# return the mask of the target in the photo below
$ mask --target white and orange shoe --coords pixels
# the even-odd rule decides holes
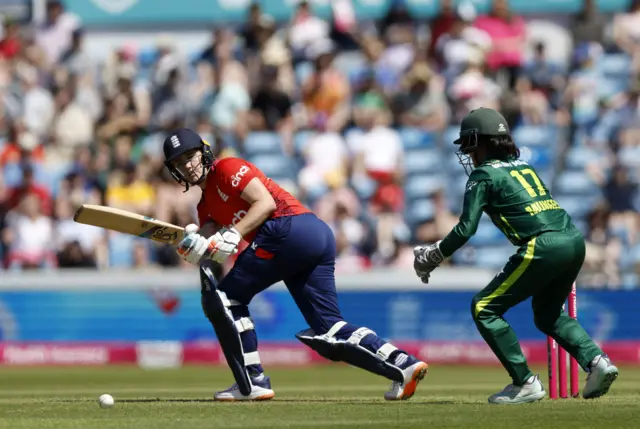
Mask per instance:
[[[271,389],[270,378],[263,374],[259,376],[251,378],[252,390],[249,395],[243,395],[238,388],[237,384],[232,385],[231,387],[223,391],[217,392],[214,395],[214,400],[217,401],[227,402],[242,401],[264,401],[273,399],[275,395],[274,391]]]
[[[408,400],[415,394],[419,382],[424,378],[428,371],[428,366],[425,362],[419,361],[408,365],[407,368],[403,369],[404,379],[403,383],[397,382],[393,382],[389,391],[384,394],[384,398],[389,401],[402,400]],[[412,360],[416,360],[414,358],[410,357]]]

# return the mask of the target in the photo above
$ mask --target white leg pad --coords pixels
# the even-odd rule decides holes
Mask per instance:
[[[243,354],[244,358],[244,362],[245,366],[253,365],[257,365],[261,363],[259,355],[259,354],[256,350],[256,352],[245,353]]]

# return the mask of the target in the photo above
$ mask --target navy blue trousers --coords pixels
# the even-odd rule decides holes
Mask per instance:
[[[280,281],[284,282],[309,326],[318,335],[325,334],[334,324],[343,320],[339,309],[335,284],[335,275],[336,244],[332,229],[313,214],[303,214],[298,216],[284,217],[268,220],[260,228],[253,243],[239,256],[233,268],[217,287],[226,294],[229,299],[237,301],[242,305],[231,306],[231,311],[235,319],[250,316],[248,306],[253,297],[273,284]],[[254,330],[242,332],[241,337],[245,353],[256,351],[258,344],[257,336]],[[368,336],[362,344],[374,352],[386,342],[374,336]],[[340,330],[340,337],[347,339],[359,326],[348,324]],[[250,373],[261,373],[264,369],[259,365],[249,366]]]

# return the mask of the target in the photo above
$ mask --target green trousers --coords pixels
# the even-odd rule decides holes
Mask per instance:
[[[585,245],[583,236],[576,228],[566,232],[548,232],[535,237],[518,249],[500,273],[481,291],[473,298],[471,309],[473,318],[480,333],[512,378],[514,386],[523,385],[532,374],[513,329],[503,318],[504,312],[532,296],[533,319],[537,328],[545,334],[552,337],[586,370],[592,359],[603,352],[593,341],[577,321],[571,318],[562,308],[585,259]]]

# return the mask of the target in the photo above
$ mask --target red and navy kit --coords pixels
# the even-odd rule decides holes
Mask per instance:
[[[250,204],[241,198],[241,193],[254,178],[258,178],[271,194],[276,204],[276,210],[270,218],[277,218],[289,216],[294,216],[311,212],[305,206],[289,193],[263,174],[255,165],[239,158],[225,158],[214,162],[211,173],[207,176],[206,183],[202,198],[198,206],[198,214],[200,226],[212,221],[221,226],[229,227],[233,226],[247,214]],[[251,242],[255,238],[257,231],[253,231],[244,237],[246,241]]]

